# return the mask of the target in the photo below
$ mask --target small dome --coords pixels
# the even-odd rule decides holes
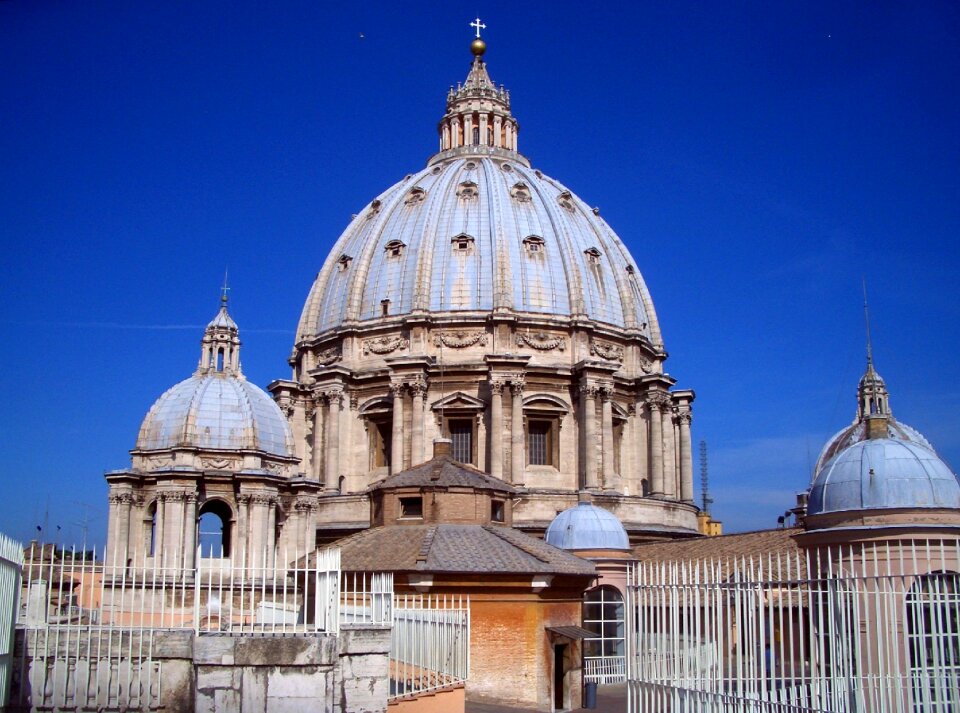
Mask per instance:
[[[877,438],[854,443],[831,458],[816,474],[809,497],[808,514],[815,515],[836,512],[882,509],[960,508],[960,482],[948,466],[931,450],[917,443],[891,438]]]
[[[284,457],[294,456],[292,434],[286,420],[276,403],[261,389],[247,381],[244,377],[221,372],[193,376],[177,384],[162,395],[153,405],[142,424],[136,446],[137,450],[151,450],[181,447],[226,450],[254,450]]]
[[[623,550],[629,549],[629,538],[624,528],[616,516],[604,509],[585,502],[580,503],[558,514],[546,530],[545,541],[555,547],[566,550],[612,549]]]

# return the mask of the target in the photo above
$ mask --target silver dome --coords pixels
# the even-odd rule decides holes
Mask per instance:
[[[261,389],[247,381],[244,377],[223,372],[214,372],[191,377],[172,387],[155,402],[142,423],[136,445],[137,450],[153,450],[183,447],[219,450],[252,450],[285,457],[294,456],[293,439],[288,423],[276,403]]]
[[[598,214],[562,184],[529,167],[521,155],[501,156],[491,150],[491,155],[439,156],[424,169],[392,186],[358,214],[335,245],[313,285],[299,323],[298,340],[309,339],[347,323],[415,313],[455,311],[485,313],[500,309],[559,318],[583,318],[639,332],[657,346],[662,343],[651,297],[625,245]]]
[[[815,477],[809,498],[808,515],[861,510],[933,508],[960,508],[960,482],[947,465],[931,450],[917,443],[891,438],[879,438],[856,442],[840,452],[823,465]]]
[[[625,529],[615,515],[604,509],[585,502],[580,502],[575,506],[559,513],[550,524],[545,534],[546,542],[555,547],[566,550],[613,549],[620,550],[630,549],[629,539]]]

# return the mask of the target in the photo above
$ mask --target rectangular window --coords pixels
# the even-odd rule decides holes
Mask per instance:
[[[422,497],[400,497],[400,518],[423,518],[423,502]]]
[[[491,521],[502,523],[505,519],[505,504],[503,501],[493,500],[491,503]]]
[[[472,441],[473,431],[473,424],[472,420],[466,419],[452,419],[448,421],[451,441],[451,453],[454,459],[460,462],[469,464],[473,462],[473,445]]]
[[[529,420],[528,425],[528,462],[532,465],[552,465],[553,456],[552,439],[552,422],[545,420]]]
[[[390,464],[390,446],[392,438],[391,422],[375,421],[370,423],[369,430],[370,435],[371,463],[372,468],[377,468],[388,467]]]

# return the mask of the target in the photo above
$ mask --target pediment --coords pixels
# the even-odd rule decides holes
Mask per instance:
[[[431,405],[432,410],[467,410],[474,411],[486,409],[486,403],[479,399],[463,392],[455,392],[433,402]]]

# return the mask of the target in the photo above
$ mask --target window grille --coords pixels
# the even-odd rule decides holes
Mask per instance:
[[[463,463],[472,463],[472,437],[473,426],[472,421],[465,419],[456,419],[449,422],[449,430],[452,443],[451,448],[451,452],[454,459]]]
[[[552,460],[551,455],[551,445],[550,441],[551,425],[550,421],[530,421],[528,427],[528,457],[530,465],[550,465]]]

